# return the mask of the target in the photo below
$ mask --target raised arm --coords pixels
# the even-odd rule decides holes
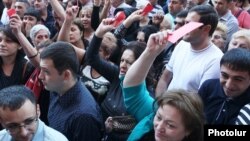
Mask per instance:
[[[73,6],[71,7],[66,9],[66,16],[62,26],[59,32],[59,34],[57,40],[60,41],[64,41],[68,42],[70,41],[69,38],[70,29],[74,19],[75,19],[79,10],[79,7],[77,6]]]
[[[126,34],[127,30],[134,22],[139,21],[143,18],[142,10],[137,10],[135,11],[125,19],[121,25],[115,30],[114,35],[119,39],[120,39],[124,38],[125,34]]]
[[[124,88],[129,87],[136,86],[140,84],[145,80],[151,66],[152,66],[153,62],[158,55],[159,55],[161,51],[163,51],[166,46],[167,41],[163,38],[167,36],[167,32],[163,31],[165,32],[161,32],[153,34],[149,37],[149,38],[146,49],[145,50],[142,54],[132,65],[127,72],[124,79],[123,86]]]
[[[107,18],[108,13],[111,7],[111,5],[110,0],[104,0],[104,5],[100,14],[100,21],[101,21],[106,18]]]
[[[102,39],[107,32],[110,31],[115,28],[112,24],[113,23],[113,19],[109,18],[103,20],[97,29],[90,43],[90,45],[86,53],[86,58],[88,62],[88,64],[92,67],[99,73],[104,77],[111,82],[114,78],[118,77],[119,72],[118,67],[104,59],[101,58],[99,54],[99,49],[101,45]]]
[[[24,51],[27,56],[32,64],[36,67],[39,67],[40,55],[36,48],[31,45],[31,44],[26,37],[22,32],[21,30],[22,24],[22,22],[20,18],[16,13],[15,15],[11,16],[10,21],[10,27],[12,28],[13,34],[14,32],[16,36]]]
[[[49,0],[51,6],[54,11],[61,19],[65,19],[66,14],[64,9],[61,4],[60,4],[58,0]]]

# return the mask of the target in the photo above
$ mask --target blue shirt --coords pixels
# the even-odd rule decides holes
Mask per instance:
[[[83,140],[100,141],[102,136],[103,123],[101,113],[99,107],[90,93],[84,85],[78,80],[78,82],[62,96],[54,92],[51,92],[51,96],[50,101],[48,116],[49,125],[53,128],[59,131],[65,135],[70,141],[78,141]]]
[[[207,122],[207,124],[215,124],[234,125],[235,121],[240,110],[245,104],[249,103],[250,99],[250,88],[249,88],[243,93],[239,96],[234,98],[231,98],[225,95],[223,88],[220,83],[220,79],[209,79],[204,82],[198,92],[202,99],[204,104],[204,109]]]

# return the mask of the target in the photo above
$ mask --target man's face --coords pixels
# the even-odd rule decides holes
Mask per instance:
[[[181,27],[185,24],[185,18],[176,17],[174,23],[175,23],[175,27],[174,30],[176,30]]]
[[[181,0],[169,0],[168,5],[169,13],[175,16],[176,14],[180,12],[180,11],[184,9],[184,5],[179,1]]]
[[[248,71],[236,71],[231,69],[227,66],[226,65],[222,65],[221,68],[220,82],[226,95],[233,98],[234,97],[240,96],[242,94],[249,88],[250,84],[250,75]]]
[[[26,3],[22,2],[16,2],[15,5],[15,9],[17,14],[22,18],[23,17],[25,12],[27,11],[25,10],[29,7],[28,6]]]
[[[213,0],[213,4],[215,9],[217,12],[219,16],[223,16],[227,13],[229,9],[230,3],[227,2],[227,0]]]
[[[47,10],[48,3],[47,0],[33,0],[33,2],[35,9],[36,9],[40,11]]]
[[[40,63],[41,71],[39,75],[39,79],[41,80],[44,85],[46,90],[53,91],[57,92],[61,90],[64,82],[64,78],[63,74],[64,72],[60,75],[56,68],[55,69],[54,64],[52,60],[48,58],[49,59],[41,59]]]
[[[24,104],[18,110],[12,111],[8,108],[2,109],[4,108],[0,108],[0,113],[1,123],[3,126],[10,134],[15,141],[32,141],[33,138],[36,132],[38,124],[37,125],[39,114],[40,116],[40,111],[38,106],[36,110],[36,106],[28,100],[26,100]]]
[[[189,42],[192,44],[198,44],[203,41],[203,38],[201,38],[205,35],[202,29],[201,28],[197,28],[199,29],[196,29],[189,33],[184,36],[183,39],[184,41]],[[188,14],[185,20],[185,23],[194,22],[199,22],[200,18],[200,15],[195,12],[192,12],[188,13]]]

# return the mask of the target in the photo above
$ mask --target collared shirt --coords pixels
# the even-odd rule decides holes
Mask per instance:
[[[227,42],[228,44],[231,39],[232,34],[238,31],[239,30],[239,26],[238,21],[234,15],[232,14],[230,10],[225,14],[225,15],[219,18],[219,22],[220,21],[226,25],[227,27]]]
[[[50,104],[49,106],[48,117],[49,125],[53,128],[59,131],[65,135],[70,141],[87,140],[95,141],[100,140],[101,136],[101,131],[103,126],[101,113],[98,105],[90,93],[84,85],[78,80],[76,84],[63,95],[61,96],[55,92],[51,92]]]
[[[40,120],[38,120],[38,127],[36,132],[32,140],[33,141],[68,141],[68,140],[64,135],[57,131],[47,126]],[[6,130],[5,128],[4,130],[0,131],[0,140],[3,141],[14,141],[11,136]]]

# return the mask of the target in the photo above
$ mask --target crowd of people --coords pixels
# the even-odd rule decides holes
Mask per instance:
[[[0,141],[83,141],[171,141],[204,141],[204,125],[250,125],[250,4],[250,0],[125,0],[2,0],[0,4],[0,103]],[[197,22],[203,25],[182,36],[177,42],[173,43],[167,40],[175,30],[190,22]],[[126,18],[119,23],[116,16],[122,11]],[[147,13],[144,9],[149,3],[153,9]]]

